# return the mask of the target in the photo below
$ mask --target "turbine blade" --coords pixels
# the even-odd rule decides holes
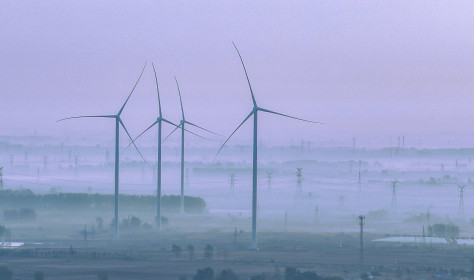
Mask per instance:
[[[215,141],[214,140],[207,138],[193,132],[186,129],[184,129],[185,131],[196,136],[201,138],[204,139],[211,141]]]
[[[242,64],[247,79],[251,94],[253,103],[256,108],[257,106],[256,101],[254,95],[249,79],[244,63],[239,51],[237,48],[235,43],[233,42],[232,42],[238,54]]]
[[[258,108],[258,110],[265,112],[274,114],[279,115],[290,118],[302,121],[318,124],[323,124],[325,123],[313,121],[300,118],[299,118],[292,116],[284,114],[269,110],[261,108]]]
[[[147,165],[150,169],[151,167],[145,159],[136,145],[133,140],[130,134],[126,128],[124,124],[120,118],[119,121],[129,138],[132,142],[132,143],[139,154],[143,160]]]
[[[145,65],[144,65],[140,75],[134,86],[131,91],[125,102],[119,111],[117,115],[120,115],[122,112],[128,101],[135,89],[137,85],[141,78],[146,66],[147,62],[145,62]]]
[[[254,110],[252,110],[252,111],[240,124],[230,135],[225,141],[219,149],[214,158],[214,161],[217,157],[217,156],[223,148],[228,141],[242,125],[254,114]]]
[[[162,122],[163,121],[173,126],[177,127],[178,125],[166,119],[162,118]]]
[[[196,127],[208,132],[219,136],[224,136],[222,135],[221,135],[212,131],[206,129],[202,127],[192,123],[188,121],[184,121],[188,124]]]
[[[133,143],[140,137],[155,125],[159,122],[157,121],[154,122],[154,123],[147,128],[142,132],[135,138],[130,142],[122,152],[125,152],[132,144]]]
[[[69,117],[57,120],[56,122],[59,122],[65,120],[79,118],[115,118],[115,115],[87,115],[83,116],[79,116]]]
[[[175,75],[175,80],[176,82],[179,95],[181,107],[182,114],[182,118],[183,120],[185,119],[184,115],[184,111],[182,101],[182,97],[181,97],[179,85],[177,79]]]
[[[158,81],[156,72],[155,67],[153,63],[152,61],[152,64],[155,77],[156,86],[157,90],[158,101],[159,107],[159,116],[161,117],[162,115],[161,104],[159,90]]]
[[[177,126],[171,131],[172,132],[168,134],[162,142],[163,144],[177,129],[181,127],[181,124]]]

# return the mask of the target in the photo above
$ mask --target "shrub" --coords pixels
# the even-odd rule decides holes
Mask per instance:
[[[196,274],[193,276],[193,280],[213,280],[214,278],[214,272],[212,268],[208,267],[203,269],[198,269]]]

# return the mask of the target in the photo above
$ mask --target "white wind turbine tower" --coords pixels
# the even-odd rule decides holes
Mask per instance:
[[[188,121],[185,118],[184,110],[183,108],[182,99],[178,82],[175,76],[175,79],[177,87],[180,100],[181,109],[182,115],[182,120],[181,120],[179,125],[167,136],[164,141],[179,128],[181,128],[181,183],[180,194],[181,198],[180,201],[180,205],[181,213],[184,213],[184,131],[187,131],[201,138],[209,140],[211,140],[191,132],[185,129],[185,124],[188,124],[210,133],[221,136],[221,135],[218,134]]]
[[[94,115],[80,116],[70,117],[58,120],[58,122],[69,119],[82,118],[111,118],[115,119],[115,195],[114,200],[115,204],[114,215],[114,226],[115,240],[119,240],[119,232],[118,209],[119,187],[119,129],[121,125],[122,127],[132,142],[138,152],[146,164],[146,162],[142,155],[133,141],[131,136],[125,126],[121,118],[121,114],[128,101],[141,78],[146,66],[146,61],[139,77],[131,91],[126,100],[116,115]]]
[[[252,192],[252,240],[251,249],[257,249],[256,221],[257,209],[257,130],[257,126],[258,124],[257,119],[257,115],[259,111],[278,115],[306,122],[322,124],[322,123],[303,119],[280,113],[262,108],[257,105],[255,98],[249,79],[243,60],[234,42],[233,44],[239,56],[246,76],[250,91],[253,103],[253,109],[248,115],[238,126],[231,134],[226,140],[220,148],[216,155],[217,156],[224,146],[228,141],[243,124],[253,115],[254,126],[253,124],[253,169]]]

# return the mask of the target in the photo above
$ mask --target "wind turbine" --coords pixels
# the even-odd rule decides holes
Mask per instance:
[[[255,98],[249,79],[243,60],[234,42],[233,44],[239,56],[246,76],[250,91],[253,103],[253,109],[243,121],[238,126],[231,134],[226,140],[217,152],[216,157],[228,141],[243,124],[253,115],[254,126],[253,124],[253,169],[252,192],[252,240],[251,249],[257,249],[256,221],[257,209],[257,131],[257,127],[258,123],[257,120],[257,116],[259,111],[278,115],[302,121],[313,123],[317,123],[322,124],[322,123],[303,119],[280,113],[259,107],[256,102]]]
[[[65,118],[58,120],[58,122],[69,119],[82,118],[111,118],[115,119],[115,195],[114,199],[115,203],[114,216],[114,226],[115,240],[119,239],[118,209],[119,187],[119,129],[121,125],[122,127],[132,142],[133,142],[132,138],[121,119],[121,114],[124,108],[129,100],[137,85],[140,80],[143,73],[145,69],[147,63],[145,61],[145,64],[138,79],[124,103],[116,115],[96,115],[78,116]],[[133,143],[136,149],[144,161],[146,161],[136,145]]]
[[[188,121],[186,120],[183,107],[182,101],[182,97],[181,95],[179,85],[176,77],[175,75],[175,79],[177,87],[180,100],[181,109],[182,115],[182,120],[181,120],[179,125],[167,136],[164,141],[179,128],[181,128],[181,183],[180,194],[181,198],[180,201],[180,205],[181,213],[184,213],[184,131],[187,131],[197,136],[208,140],[211,140],[191,132],[185,129],[185,124],[188,124],[210,133],[221,136],[221,135],[218,134]]]
[[[161,172],[162,168],[161,164],[162,146],[162,123],[164,122],[169,124],[175,127],[174,132],[179,126],[168,120],[163,117],[162,113],[160,97],[158,81],[156,71],[156,70],[152,61],[155,78],[157,93],[158,101],[159,115],[155,122],[154,122],[134,139],[132,141],[127,148],[133,143],[141,136],[150,129],[156,125],[158,125],[158,147],[157,170],[157,214],[156,219],[157,217],[157,222],[158,230],[161,230]],[[201,136],[187,130],[186,131],[199,137],[205,138]],[[165,140],[168,138],[167,136]]]

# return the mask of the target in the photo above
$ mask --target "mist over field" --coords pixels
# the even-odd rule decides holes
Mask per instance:
[[[0,119],[0,279],[297,279],[474,279],[473,133],[471,129],[473,93],[474,6],[468,1],[447,2],[379,1],[358,2],[340,1],[208,1],[204,2],[60,1],[36,2],[6,0],[0,3]]]

